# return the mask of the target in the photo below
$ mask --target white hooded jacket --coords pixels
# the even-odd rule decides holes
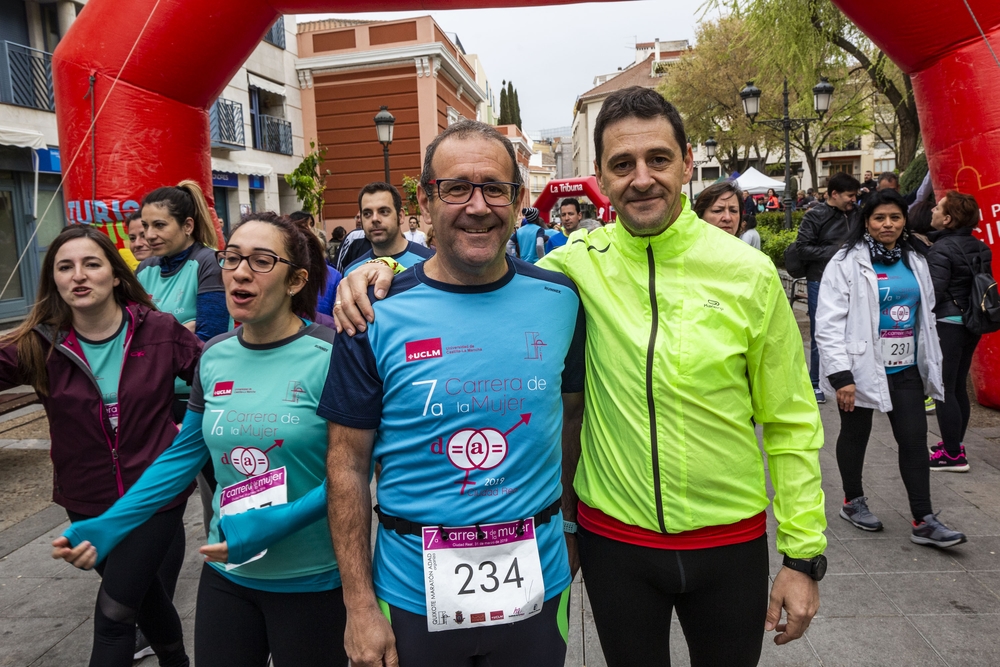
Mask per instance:
[[[887,379],[879,344],[879,325],[880,303],[877,278],[867,245],[861,242],[850,248],[839,250],[824,270],[817,304],[815,337],[820,353],[820,387],[825,393],[836,394],[828,376],[845,371],[851,371],[856,386],[855,405],[890,413],[892,407]],[[935,294],[927,263],[917,252],[908,252],[907,257],[908,264],[919,284],[920,300],[916,333],[916,360],[926,395],[938,400],[944,400],[942,373],[942,356],[934,318]]]

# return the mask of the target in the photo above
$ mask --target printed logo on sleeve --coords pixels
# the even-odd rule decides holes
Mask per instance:
[[[415,341],[406,342],[405,347],[406,361],[409,362],[442,357],[443,353],[442,347],[441,338],[432,338]]]
[[[220,396],[228,396],[233,394],[234,381],[226,381],[224,382],[217,382],[214,387],[213,396],[217,397]]]

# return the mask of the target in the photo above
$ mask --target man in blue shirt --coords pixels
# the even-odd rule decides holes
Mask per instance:
[[[328,380],[317,413],[329,421],[328,485],[331,534],[341,569],[348,617],[345,645],[354,665],[402,664],[411,667],[470,664],[476,655],[497,667],[545,667],[565,661],[570,562],[562,514],[562,448],[578,449],[583,407],[585,319],[576,286],[566,277],[508,257],[503,249],[513,229],[522,185],[511,142],[489,125],[464,120],[446,129],[427,149],[418,200],[434,221],[438,253],[398,275],[385,299],[376,302],[377,318],[362,334],[336,337]],[[369,482],[373,461],[383,466],[377,489],[379,526],[373,563],[370,546],[371,502]]]
[[[402,199],[397,189],[389,183],[378,181],[365,185],[359,193],[358,199],[361,221],[366,238],[370,241],[372,247],[370,251],[359,257],[345,268],[344,276],[371,259],[386,257],[393,259],[405,268],[429,258],[433,253],[424,246],[408,241],[401,230]]]
[[[534,264],[545,255],[545,247],[547,236],[539,221],[539,211],[531,207],[522,209],[523,220],[520,227],[516,230],[515,241],[518,248],[520,259]]]
[[[569,235],[576,231],[579,227],[582,217],[578,200],[571,198],[564,198],[560,205],[560,215],[562,230],[549,237],[545,249],[547,254],[557,247],[563,246],[567,242]]]

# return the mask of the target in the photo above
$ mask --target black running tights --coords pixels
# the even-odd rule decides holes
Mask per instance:
[[[183,645],[181,621],[171,599],[184,555],[184,532],[182,523],[186,502],[177,507],[156,514],[129,534],[96,568],[102,579],[95,608],[94,625],[94,641],[90,661],[90,667],[127,667],[132,665],[135,646],[135,629],[137,622],[157,655],[161,667],[186,667],[190,664]],[[75,522],[89,517],[68,511],[69,519]]]
[[[974,352],[981,336],[971,333],[964,325],[939,322],[937,326],[943,359],[942,369],[945,397],[945,401],[936,401],[936,414],[945,449],[950,456],[955,457],[960,454],[960,446],[964,439],[970,416],[970,402],[967,390],[967,380]]]

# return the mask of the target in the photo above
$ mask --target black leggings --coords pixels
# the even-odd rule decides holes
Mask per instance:
[[[274,667],[346,667],[348,663],[344,643],[346,612],[341,588],[325,591],[294,593],[269,592],[244,587],[231,581],[207,564],[203,567],[199,585],[195,626],[195,660],[198,667],[265,667],[271,654]]]
[[[135,529],[112,550],[105,560],[95,568],[102,578],[94,614],[94,641],[90,661],[91,667],[131,666],[135,647],[135,628],[137,623],[155,651],[162,667],[186,667],[190,664],[183,645],[181,622],[171,600],[184,555],[184,541],[183,518],[186,502],[177,507],[158,513]],[[71,521],[79,521],[90,517],[67,511]]]
[[[669,640],[671,615],[675,608],[687,642],[692,667],[725,666],[729,667],[756,666],[760,658],[768,599],[768,552],[766,535],[742,544],[693,550],[664,550],[627,544],[589,532],[581,527],[578,531],[579,550],[584,577],[603,651],[609,667],[644,665],[670,666]]]
[[[945,397],[945,401],[936,401],[936,415],[944,446],[948,454],[953,457],[960,455],[960,446],[964,439],[970,416],[970,402],[967,390],[967,380],[974,352],[981,336],[971,333],[964,325],[938,322],[937,327],[943,358],[942,369]]]
[[[929,471],[927,444],[927,428],[923,384],[918,370],[915,366],[887,376],[893,410],[887,414],[898,446],[898,461],[900,473],[907,492],[912,516],[918,522],[932,512],[929,484]],[[850,500],[863,495],[862,472],[872,425],[873,409],[856,407],[852,413],[840,410],[841,428],[836,447],[837,460],[843,483],[845,499]]]
[[[545,601],[539,614],[518,622],[493,626],[475,627],[438,632],[428,632],[427,617],[388,604],[388,615],[395,638],[400,667],[562,667],[565,661],[567,644],[569,589]]]

